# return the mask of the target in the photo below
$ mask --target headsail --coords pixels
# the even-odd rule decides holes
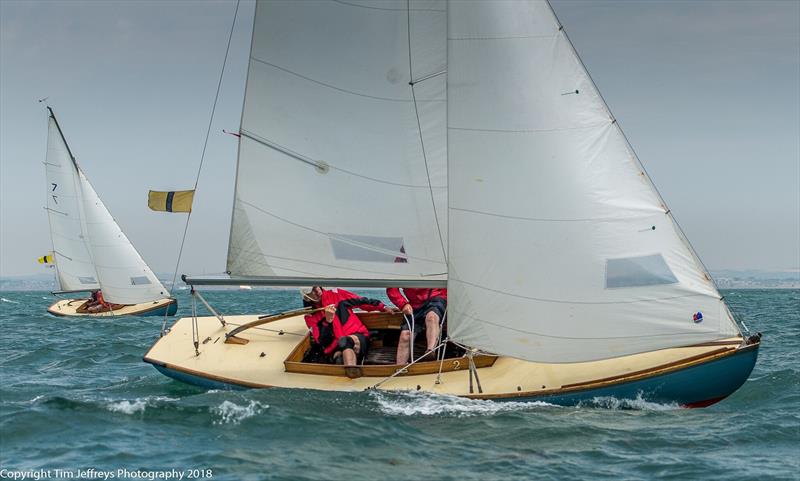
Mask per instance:
[[[109,302],[121,304],[136,304],[169,297],[169,293],[144,261],[110,214],[83,173],[79,171],[79,178],[85,216],[88,242],[93,259],[95,270],[105,298]]]
[[[534,361],[561,362],[588,361],[730,337],[738,332],[715,286],[686,243],[595,88],[546,1],[498,1],[448,3],[448,145],[449,195],[449,325],[451,338],[490,351]],[[700,310],[703,322],[695,322],[692,315]]]
[[[48,122],[48,140],[45,164],[47,181],[46,190],[47,200],[46,207],[50,228],[58,282],[61,290],[75,291],[80,290],[95,290],[99,288],[91,256],[84,241],[85,235],[81,219],[80,190],[78,179],[78,169],[54,116],[51,110]]]
[[[365,2],[281,1],[257,3],[240,138],[235,199],[227,266],[232,275],[331,279],[367,279],[388,285],[401,280],[446,279],[446,233],[445,46],[445,2],[387,1],[377,6]]]

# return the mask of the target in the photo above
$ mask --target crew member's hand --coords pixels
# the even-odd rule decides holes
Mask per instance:
[[[326,320],[330,323],[333,319],[335,314],[335,305],[331,304],[331,305],[326,306],[324,312]]]
[[[391,313],[395,313],[400,311],[396,308],[397,307],[392,306],[385,306],[384,308],[384,312]]]
[[[404,315],[413,315],[413,310],[410,304],[407,304],[403,306],[402,311]]]

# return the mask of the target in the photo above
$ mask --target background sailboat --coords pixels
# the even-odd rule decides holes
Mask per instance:
[[[75,160],[52,110],[48,106],[48,143],[46,160],[47,194],[47,209],[53,248],[55,269],[60,292],[65,293],[101,290],[104,301],[118,306],[98,312],[87,312],[86,307],[87,299],[61,299],[48,308],[49,313],[64,316],[155,315],[174,314],[177,309],[177,303],[147,265],[111,216]]]
[[[438,378],[422,366],[377,384],[375,379],[340,380],[338,371],[302,367],[302,343],[264,331],[249,331],[249,343],[234,347],[217,342],[191,347],[185,339],[222,338],[230,328],[213,318],[181,319],[144,358],[169,376],[206,385],[309,387],[321,389],[408,388],[490,398],[540,398],[569,404],[594,395],[634,395],[697,406],[717,401],[741,386],[755,363],[759,338],[746,341],[708,273],[684,237],[602,99],[549,5],[543,1],[399,1],[395,2],[257,2],[241,129],[236,189],[228,255],[229,279],[186,277],[187,284],[309,285],[372,287],[449,287],[449,339],[464,347],[469,358],[469,388],[464,360],[435,363],[446,371]],[[276,322],[274,330],[302,335],[304,324],[297,318]],[[396,329],[400,322],[369,314],[364,321],[376,329]],[[480,367],[472,364],[478,352],[499,354],[499,358]],[[472,377],[480,371],[483,387],[473,392]],[[365,377],[386,375],[384,370],[364,369]],[[257,350],[272,352],[255,367]]]

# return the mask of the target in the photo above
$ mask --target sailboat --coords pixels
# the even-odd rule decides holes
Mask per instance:
[[[48,142],[46,158],[47,204],[45,208],[48,214],[58,289],[54,294],[64,294],[100,291],[105,303],[92,307],[92,298],[72,298],[60,299],[48,308],[49,313],[59,316],[79,316],[98,317],[128,315],[175,315],[177,303],[144,261],[112,217],[73,156],[52,109],[48,106]]]
[[[691,407],[708,406],[728,396],[744,384],[755,364],[761,339],[740,326],[656,189],[595,86],[550,5],[544,0],[485,1],[405,0],[379,1],[257,1],[240,131],[236,181],[226,276],[183,276],[192,289],[193,303],[202,302],[215,315],[180,318],[154,343],[143,359],[168,377],[209,388],[284,388],[334,391],[415,390],[480,399],[533,400],[570,405],[607,397],[634,398]],[[267,316],[225,316],[213,310],[196,287],[239,285],[448,288],[447,335],[435,361],[417,357],[410,365],[395,365],[370,356],[357,370],[306,361],[310,340],[302,310]],[[403,316],[371,312],[358,315],[370,331],[371,351],[394,351]]]

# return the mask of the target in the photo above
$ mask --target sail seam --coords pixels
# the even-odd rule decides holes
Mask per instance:
[[[451,41],[472,41],[495,40],[504,40],[527,39],[551,39],[557,37],[558,33],[553,35],[522,35],[500,36],[485,36],[463,37],[450,37],[446,40]]]
[[[407,32],[410,88],[414,107],[414,110],[422,153],[429,190],[433,212],[444,260],[447,262],[447,250],[445,246],[437,211],[435,199],[431,182],[430,171],[428,163],[424,140],[415,91],[415,86],[413,72],[411,34],[411,17],[410,0],[406,0],[407,10]]]
[[[502,290],[494,289],[451,277],[449,281],[457,282],[488,291],[507,296],[512,297],[550,303],[565,304],[594,305],[604,305],[631,304],[643,302],[648,302],[663,301],[693,297],[714,297],[707,294],[697,293],[666,297],[641,299],[626,301],[582,301],[559,299],[553,299],[541,298],[512,293]]]
[[[396,8],[378,7],[367,5],[356,4],[342,0],[330,0],[336,3],[347,6],[366,9],[375,10],[397,12],[406,12],[406,9],[402,8]],[[410,10],[412,11],[429,12],[446,13],[446,10],[436,9],[415,8]]]
[[[547,129],[490,129],[482,128],[460,127],[456,127],[448,126],[448,130],[484,132],[511,133],[538,133],[577,130],[596,128],[599,127],[606,126],[610,123],[604,120],[604,122],[583,126],[563,127]]]
[[[452,210],[471,213],[495,217],[517,220],[521,220],[539,222],[599,222],[618,221],[629,220],[652,217],[652,215],[647,215],[624,217],[575,218],[570,219],[540,218],[508,215],[470,209],[454,207],[448,207]]]
[[[570,340],[602,340],[625,339],[633,339],[656,338],[666,337],[689,336],[696,336],[704,334],[713,334],[718,332],[705,330],[697,332],[687,332],[683,331],[679,332],[652,334],[648,335],[626,336],[592,337],[573,337],[549,335],[531,331],[510,327],[505,324],[496,323],[489,321],[463,313],[459,313],[460,316],[466,317],[477,321],[482,324],[488,324],[499,328],[546,338]]]
[[[311,78],[285,68],[255,57],[251,56],[251,60],[271,67],[305,80],[340,92],[371,99],[392,102],[411,103],[412,99],[376,96],[346,89]],[[445,99],[420,99],[419,102],[445,102]]]
[[[441,261],[412,256],[383,249],[376,248],[367,244],[355,242],[350,239],[335,236],[289,220],[279,216],[248,202],[241,199],[237,199],[240,203],[247,205],[258,211],[291,225],[316,233],[325,237],[378,253],[388,254],[403,258],[417,260],[439,264],[445,264]]]

